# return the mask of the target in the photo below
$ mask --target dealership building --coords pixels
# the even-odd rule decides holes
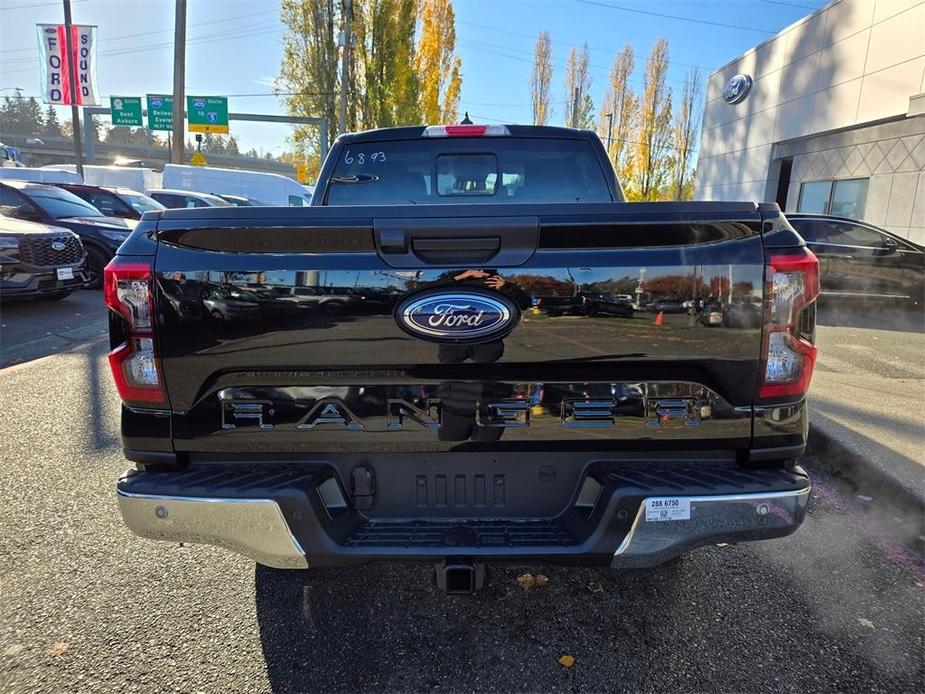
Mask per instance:
[[[793,24],[711,74],[707,83],[695,196],[698,200],[776,200],[785,211],[823,212],[854,217],[888,229],[908,239],[925,245],[925,0],[837,0]]]

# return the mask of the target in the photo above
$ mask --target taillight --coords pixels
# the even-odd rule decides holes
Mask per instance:
[[[504,125],[470,125],[434,125],[425,127],[421,137],[467,137],[490,136],[510,136],[510,130]]]
[[[763,356],[765,369],[759,394],[761,400],[804,396],[810,384],[817,353],[814,343],[815,301],[819,294],[819,264],[817,259],[808,249],[802,248],[771,256],[767,273],[767,298]]]
[[[150,264],[115,257],[105,268],[103,287],[105,305],[120,317],[124,329],[125,341],[110,352],[109,361],[114,380],[121,399],[128,405],[143,407],[167,407],[167,401],[157,348],[154,326],[155,326],[152,269]]]

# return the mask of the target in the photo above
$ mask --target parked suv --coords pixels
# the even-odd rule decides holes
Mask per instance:
[[[587,292],[580,295],[582,302],[585,314],[590,316],[605,315],[610,315],[631,318],[634,314],[634,310],[631,303],[624,298],[609,293],[593,292]]]
[[[787,213],[787,218],[819,260],[820,266],[822,296],[826,298],[846,298],[903,301],[913,305],[920,304],[925,294],[925,251],[923,247],[873,225],[848,218],[814,214]]]
[[[86,287],[91,288],[101,287],[103,269],[135,226],[135,221],[106,216],[96,208],[75,195],[56,186],[11,180],[0,182],[0,208],[9,216],[18,219],[63,227],[79,235],[87,253],[86,268]]]
[[[0,295],[3,299],[31,297],[52,300],[64,298],[74,290],[80,288],[85,280],[84,266],[86,255],[78,235],[63,228],[19,220],[0,215]]]

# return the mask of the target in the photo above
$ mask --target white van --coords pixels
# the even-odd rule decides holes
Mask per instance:
[[[87,165],[83,166],[84,174],[84,182],[88,185],[128,188],[143,193],[147,190],[161,188],[161,174],[149,168],[111,166],[93,165]],[[71,164],[55,164],[41,167],[45,169],[76,172],[76,166]]]
[[[275,206],[309,206],[310,197],[305,188],[292,178],[275,173],[173,164],[166,164],[163,175],[163,188],[205,193],[221,196],[228,196],[227,200],[233,204],[270,205]],[[246,203],[237,199],[245,197]]]
[[[35,183],[43,183],[50,184],[65,183],[80,184],[84,183],[83,179],[74,171],[61,170],[31,167],[0,167],[0,179],[25,181]]]

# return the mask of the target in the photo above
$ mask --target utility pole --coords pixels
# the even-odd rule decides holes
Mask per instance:
[[[574,88],[574,93],[572,110],[571,127],[576,129],[578,126],[578,122],[579,112],[578,114],[579,104],[580,90],[579,86]]]
[[[79,112],[77,103],[78,99],[76,71],[80,61],[75,59],[72,32],[72,17],[70,0],[63,0],[66,44],[68,72],[72,120],[72,130],[76,160],[76,170],[79,176],[83,177],[83,153],[81,137],[81,128]]]
[[[186,0],[175,0],[174,71],[172,129],[173,135],[171,153],[171,161],[176,164],[182,164],[184,160],[184,136],[185,92],[185,54],[186,32]]]
[[[606,147],[609,158],[611,148],[612,138],[613,112],[605,114],[608,121],[608,127],[607,132]]]
[[[343,0],[343,29],[342,34],[343,40],[341,74],[341,89],[339,111],[338,134],[346,132],[346,121],[350,75],[350,66],[352,15],[352,0]]]

